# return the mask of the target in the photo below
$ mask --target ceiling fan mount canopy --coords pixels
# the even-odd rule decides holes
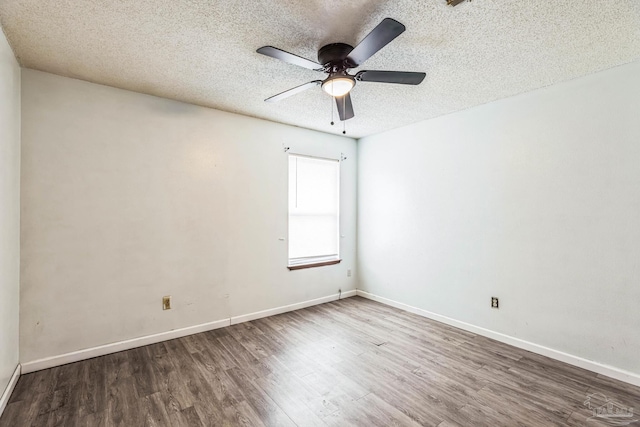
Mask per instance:
[[[348,74],[348,70],[359,66],[406,30],[404,25],[390,18],[384,18],[355,48],[345,43],[331,43],[320,48],[318,52],[318,63],[271,46],[265,46],[258,49],[258,53],[296,65],[316,71],[324,72],[330,75],[324,80],[315,80],[298,86],[266,99],[267,102],[275,102],[316,86],[321,85],[324,91],[336,98],[339,116],[341,121],[353,118],[354,114],[350,93],[357,81],[414,85],[420,84],[426,75],[420,72],[377,71],[361,71],[354,75]]]

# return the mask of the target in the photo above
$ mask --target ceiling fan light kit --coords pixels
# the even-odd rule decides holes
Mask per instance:
[[[341,97],[347,95],[355,85],[355,80],[352,76],[345,74],[344,75],[338,74],[332,75],[323,82],[322,83],[322,89],[328,94],[334,97]]]
[[[390,18],[385,18],[355,47],[342,43],[333,43],[322,47],[318,52],[318,63],[271,46],[266,46],[256,49],[258,53],[299,66],[328,74],[324,80],[314,80],[266,99],[267,102],[275,102],[316,86],[320,84],[324,91],[335,98],[338,112],[341,122],[355,117],[350,92],[356,86],[356,81],[413,85],[418,85],[425,79],[425,73],[415,72],[377,71],[363,70],[352,76],[348,71],[359,66],[406,30],[404,25]]]

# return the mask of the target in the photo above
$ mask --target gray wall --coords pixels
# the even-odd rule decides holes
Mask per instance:
[[[639,62],[367,138],[359,140],[358,205],[358,242],[359,288],[390,299],[560,351],[640,374],[640,179],[640,78]],[[500,297],[501,309],[490,309],[490,296]]]
[[[20,82],[21,70],[0,28],[0,396],[5,389],[18,363],[19,346],[18,341],[20,262]]]
[[[86,348],[269,309],[355,289],[356,278],[345,273],[355,266],[356,141],[350,139],[268,122],[30,70],[23,70],[23,113],[21,357],[22,363]],[[293,152],[337,158],[343,153],[350,159],[342,163],[342,264],[290,272],[287,268],[287,236],[288,163],[285,145]],[[162,295],[173,295],[173,310],[161,310]]]

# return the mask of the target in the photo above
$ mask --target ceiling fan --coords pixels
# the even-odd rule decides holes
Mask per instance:
[[[355,117],[350,93],[357,81],[417,85],[422,82],[426,74],[419,72],[378,71],[362,70],[353,75],[347,72],[354,67],[355,69],[406,30],[404,25],[390,18],[384,18],[355,48],[345,43],[334,43],[323,46],[318,52],[318,63],[271,46],[266,46],[256,49],[258,53],[309,69],[326,73],[328,77],[323,80],[315,80],[290,89],[266,99],[265,102],[275,102],[316,86],[320,85],[324,91],[335,98],[339,115],[341,122]]]

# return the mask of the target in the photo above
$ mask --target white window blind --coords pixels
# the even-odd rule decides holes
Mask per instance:
[[[289,155],[289,266],[309,264],[335,260],[339,259],[339,161],[294,155]]]

